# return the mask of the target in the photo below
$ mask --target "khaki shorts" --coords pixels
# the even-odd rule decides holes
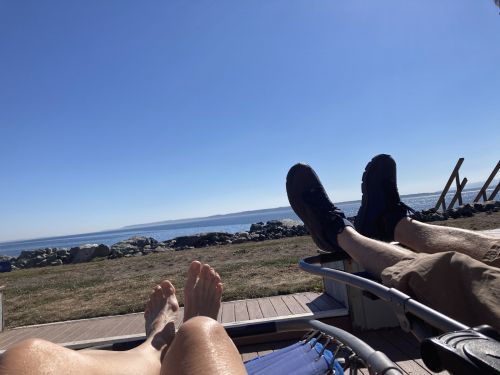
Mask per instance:
[[[454,252],[445,252],[441,253],[431,254],[416,253],[414,258],[405,259],[383,270],[381,277],[384,284],[389,287],[393,287],[409,295],[418,301],[458,321],[470,326],[489,324],[500,332],[500,268],[489,266],[466,255]]]

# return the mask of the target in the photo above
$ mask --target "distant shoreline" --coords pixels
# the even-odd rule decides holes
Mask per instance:
[[[222,231],[229,232],[244,231],[248,229],[252,223],[271,220],[288,218],[294,220],[300,220],[288,205],[280,207],[225,214],[221,214],[197,218],[161,221],[143,224],[136,224],[114,229],[86,233],[44,237],[0,242],[0,254],[13,255],[16,249],[23,250],[35,249],[41,247],[69,247],[87,243],[103,243],[108,245],[132,236],[139,235],[153,236],[158,240],[164,240],[181,235],[187,235],[209,231]],[[401,195],[403,201],[418,210],[432,208],[440,193],[435,191],[434,193],[421,193]],[[354,200],[335,203],[345,211],[347,216],[354,216],[361,200]],[[463,191],[470,201],[479,189],[475,188],[470,188]]]

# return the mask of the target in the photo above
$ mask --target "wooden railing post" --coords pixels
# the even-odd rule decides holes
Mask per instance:
[[[462,200],[461,193],[465,186],[468,180],[466,179],[468,178],[464,178],[462,181],[461,185],[457,183],[457,190],[455,194],[448,207],[448,209],[454,208],[453,207],[458,198],[459,204],[460,205],[462,205]]]
[[[496,166],[493,170],[483,186],[480,190],[473,202],[475,203],[479,201],[482,197],[485,202],[487,200],[486,191],[488,187],[491,182],[495,177],[500,168],[500,161],[498,161]],[[497,186],[492,194],[488,199],[488,200],[492,200],[495,196],[499,189],[498,184]]]
[[[459,158],[456,165],[451,174],[447,183],[446,184],[444,189],[439,198],[435,207],[437,211],[441,205],[444,212],[446,210],[445,197],[454,179],[456,179],[457,187],[457,192],[459,187],[460,186],[459,181],[458,171],[462,164],[464,160],[464,158]],[[461,204],[462,200],[461,195],[460,193],[459,201]]]
[[[494,190],[488,199],[489,200],[494,200],[497,193],[499,192],[500,188],[500,182],[499,182]]]
[[[460,184],[459,172],[457,169],[456,177],[455,181],[456,181],[457,190],[455,195],[452,200],[452,203],[450,203],[449,208],[452,208],[456,200],[457,197],[458,199],[459,205],[461,205],[463,204],[461,192],[467,181],[466,177]]]

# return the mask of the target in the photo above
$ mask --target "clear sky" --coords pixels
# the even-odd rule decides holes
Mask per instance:
[[[0,241],[101,230],[132,224],[288,205],[284,185],[287,168],[299,161],[308,162],[317,170],[334,202],[360,198],[360,176],[367,161],[376,153],[391,153],[397,161],[401,194],[441,190],[458,157],[466,157],[461,173],[472,181],[484,180],[499,159],[500,123],[500,12],[491,0],[424,0],[411,2],[398,0],[269,0],[133,1],[121,0],[0,1]]]

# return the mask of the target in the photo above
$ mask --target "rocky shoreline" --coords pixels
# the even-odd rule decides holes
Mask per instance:
[[[262,241],[308,235],[307,228],[299,222],[285,219],[252,224],[248,232],[229,233],[221,232],[202,233],[188,236],[182,236],[164,241],[158,241],[151,237],[136,236],[109,246],[102,244],[86,244],[71,248],[47,248],[32,250],[24,250],[18,257],[0,256],[0,272],[7,272],[13,270],[69,264],[85,263],[97,258],[114,259],[125,257],[137,257],[160,252],[176,251],[220,245],[237,244],[248,242]],[[479,212],[491,213],[500,211],[500,201],[491,201],[483,203],[469,204],[443,212],[439,212],[433,209],[418,211],[410,216],[422,222],[442,221],[452,218],[470,217]],[[355,217],[348,218],[354,222]]]
[[[500,209],[500,201],[488,201],[481,203],[467,204],[441,212],[438,211],[433,208],[428,210],[417,211],[415,214],[409,216],[419,221],[425,222],[440,221],[447,220],[450,218],[454,219],[466,217],[470,217],[474,216],[474,214],[482,212],[498,212]]]
[[[261,241],[307,235],[309,231],[299,222],[286,219],[252,224],[248,232],[240,232],[232,234],[223,232],[202,233],[188,236],[182,236],[164,241],[158,241],[152,237],[136,236],[109,246],[102,244],[86,244],[71,248],[45,248],[33,250],[24,250],[18,257],[0,256],[0,272],[7,272],[11,270],[24,269],[37,267],[56,266],[64,264],[74,264],[88,262],[96,258],[115,259],[125,257],[134,257],[170,251],[176,251],[220,245],[236,244],[253,241]]]

